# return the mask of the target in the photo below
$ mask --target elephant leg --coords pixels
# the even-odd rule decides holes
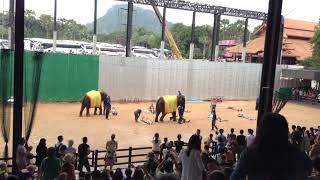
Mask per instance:
[[[160,113],[158,110],[156,113],[155,122],[158,122],[158,118]]]
[[[176,112],[172,112],[172,115],[173,121],[176,121]]]
[[[102,107],[100,105],[99,109],[100,113],[99,111],[99,115],[102,115]]]
[[[89,116],[89,109],[91,108],[87,107],[86,108],[86,116]]]
[[[160,120],[162,122],[165,122],[163,120],[166,114],[162,113],[162,117],[161,115]]]
[[[81,118],[84,108],[85,110],[85,105],[83,104],[82,103],[79,115]]]
[[[91,102],[90,104],[90,99],[86,99],[85,105],[86,109],[86,116],[89,116],[89,111],[91,104],[90,106]]]

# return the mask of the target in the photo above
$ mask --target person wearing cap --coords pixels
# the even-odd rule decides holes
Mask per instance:
[[[66,173],[67,175],[66,180],[74,180],[76,179],[75,174],[75,165],[74,167],[75,159],[75,155],[72,153],[67,153],[63,158],[63,160],[64,164],[63,162],[61,173]]]
[[[107,153],[106,151],[105,162],[105,168],[106,170],[107,166],[110,166],[110,170],[112,170],[112,168],[115,161],[116,163],[116,151],[118,148],[118,143],[119,142],[115,141],[115,136],[116,138],[115,134],[112,134],[111,136],[111,140],[106,143],[106,149]]]

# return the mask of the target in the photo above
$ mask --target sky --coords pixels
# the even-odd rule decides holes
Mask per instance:
[[[93,16],[94,0],[58,0],[58,13],[57,11],[58,18],[62,18],[73,19],[80,23],[85,24],[93,21]],[[283,5],[282,14],[287,18],[297,19],[309,21],[318,22],[320,16],[320,12],[318,9],[320,6],[320,0],[284,0]],[[209,4],[242,9],[259,11],[268,13],[268,0],[189,0],[189,1]],[[54,0],[25,0],[25,8],[34,10],[37,15],[44,14],[49,14],[53,16]],[[169,9],[167,9],[167,20],[177,24],[179,22],[187,25],[191,25],[192,17],[192,12],[188,11]],[[124,3],[113,0],[98,0],[98,17],[104,16],[108,9],[117,4],[122,4]],[[213,25],[213,15],[211,14],[198,13],[196,17],[196,25]],[[9,0],[0,0],[0,11],[8,11]],[[257,25],[261,24],[261,21],[253,20],[249,20],[249,29],[253,29]],[[236,21],[238,18],[223,16],[221,18],[228,18],[232,22]],[[152,9],[151,7],[143,5],[137,5],[140,7],[147,9]]]

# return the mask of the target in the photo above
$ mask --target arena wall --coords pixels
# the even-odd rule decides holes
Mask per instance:
[[[44,102],[75,101],[79,101],[87,91],[94,89],[98,89],[98,83],[99,57],[90,55],[65,54],[53,53],[44,53],[43,60],[41,76],[39,94],[39,101]],[[25,86],[24,91],[26,100],[30,99],[32,90],[32,84],[34,65],[32,52],[25,52]]]
[[[176,61],[168,60],[132,58],[100,56],[99,67],[99,89],[103,90],[110,94],[113,100],[137,101],[150,100],[154,100],[163,95],[173,94],[177,94],[178,90],[185,94],[188,100],[207,100],[214,96],[219,96],[226,99],[239,100],[252,100],[257,98],[259,92],[262,64],[210,62],[199,60]],[[279,78],[282,67],[278,66],[276,72],[275,87],[279,88]]]

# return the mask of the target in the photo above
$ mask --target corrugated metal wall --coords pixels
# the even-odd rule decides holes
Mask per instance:
[[[113,100],[126,100],[130,101],[139,100],[153,100],[163,95],[174,94],[179,90],[190,100],[205,100],[209,99],[213,96],[221,96],[227,99],[245,100],[254,99],[258,96],[262,64],[225,63],[196,60],[188,61],[157,60],[146,59],[100,56],[99,71],[99,89],[103,90],[110,94]],[[275,86],[278,87],[278,80],[280,76],[281,68],[278,66]]]

